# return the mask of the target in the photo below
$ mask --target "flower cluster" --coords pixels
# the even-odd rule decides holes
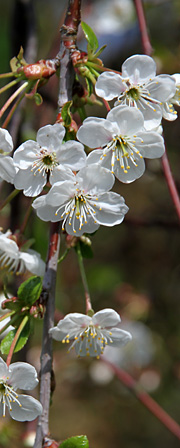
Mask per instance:
[[[1,357],[0,360],[0,416],[5,417],[6,409],[7,408],[12,418],[18,421],[29,421],[33,420],[42,413],[42,406],[39,401],[32,397],[28,395],[20,395],[16,393],[17,389],[30,390],[34,389],[38,383],[37,374],[35,368],[31,365],[27,363],[23,362],[16,362],[12,364],[8,367]]]

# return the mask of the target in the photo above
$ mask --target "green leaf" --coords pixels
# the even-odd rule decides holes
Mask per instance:
[[[72,101],[68,101],[62,108],[61,113],[62,118],[64,122],[65,126],[67,126],[67,127],[71,125],[72,118],[71,115],[70,109],[72,105]]]
[[[21,333],[15,347],[14,352],[17,352],[21,350],[27,342],[28,339],[30,334],[30,321],[28,321]],[[4,337],[4,338],[1,343],[0,347],[2,354],[8,354],[12,343],[14,339],[17,329],[16,328],[12,330]]]
[[[80,436],[71,437],[62,442],[59,446],[61,448],[89,448],[89,443],[87,437],[87,436],[82,435]]]
[[[103,51],[107,46],[106,44],[104,45],[96,52],[95,57],[97,58]]]
[[[94,53],[97,49],[99,45],[98,40],[94,32],[89,25],[88,26],[85,22],[81,22],[81,26],[85,35],[85,37],[87,41],[93,52]]]
[[[23,302],[24,306],[30,306],[37,300],[38,300],[41,293],[42,287],[42,282],[41,277],[34,276],[32,277],[31,277],[20,285],[20,286],[17,293],[18,298]]]

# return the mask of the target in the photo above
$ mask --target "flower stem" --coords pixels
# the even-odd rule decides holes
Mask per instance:
[[[167,184],[172,200],[178,217],[180,221],[180,200],[176,186],[174,180],[171,170],[168,158],[166,148],[163,156],[162,157],[161,161],[164,174]]]
[[[0,112],[0,118],[2,117],[4,113],[10,105],[19,94],[28,86],[28,82],[24,82],[9,98],[1,109]]]
[[[138,19],[141,36],[141,40],[144,54],[148,55],[150,56],[153,52],[153,48],[152,48],[148,33],[146,20],[145,17],[144,10],[142,2],[142,0],[134,0],[134,4],[136,9],[137,17]]]
[[[17,320],[17,315],[13,316],[15,317],[12,317],[11,321],[7,322],[7,324],[3,326],[0,330],[0,335],[11,325]],[[7,315],[4,316],[7,317]]]
[[[173,434],[180,440],[180,426],[173,418],[169,416],[167,412],[162,409],[160,405],[147,394],[148,393],[141,389],[139,385],[130,374],[126,372],[122,369],[116,366],[110,362],[103,356],[101,359],[111,368],[116,376],[136,397],[161,423]]]
[[[78,258],[79,267],[82,281],[84,289],[86,302],[86,313],[87,315],[88,311],[92,310],[92,306],[91,301],[89,289],[87,281],[86,273],[85,272],[83,260],[80,244],[80,242],[78,242],[76,248],[76,250]]]
[[[32,202],[33,199],[32,199],[29,206],[28,207],[26,211],[24,219],[22,224],[20,228],[20,234],[23,234],[27,225],[29,217],[32,211],[32,206],[31,208]]]
[[[1,322],[5,319],[11,316],[15,313],[15,311],[11,311],[6,313],[0,317],[0,322]]]
[[[15,336],[11,345],[8,356],[6,362],[8,367],[10,365],[11,359],[16,345],[21,333],[23,330],[29,319],[29,316],[24,316],[24,317],[16,332]],[[13,319],[12,317],[11,323],[13,323]],[[17,316],[13,316],[16,317],[17,319]]]
[[[16,78],[16,79],[10,82],[4,86],[5,87],[0,88],[0,94],[4,92],[15,85],[20,82],[21,79],[17,78],[19,79]]]
[[[9,112],[4,122],[3,123],[2,128],[5,128],[6,129],[12,117],[18,106],[24,97],[24,91],[22,94],[16,102],[12,107]]]
[[[9,73],[4,73],[0,74],[0,79],[9,78],[10,77],[14,77],[14,73],[12,72],[7,72]]]
[[[70,248],[67,248],[60,258],[58,260],[58,264],[59,264],[65,259],[68,254],[70,250]]]
[[[16,197],[17,194],[20,193],[20,190],[14,189],[2,203],[0,206],[0,212],[10,201],[11,203],[12,198],[13,200],[15,196]]]

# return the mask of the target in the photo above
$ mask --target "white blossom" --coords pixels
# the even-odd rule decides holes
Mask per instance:
[[[11,272],[18,274],[23,274],[27,270],[36,275],[43,276],[45,269],[45,264],[41,258],[39,253],[30,249],[26,251],[20,250],[14,239],[10,230],[4,233],[0,232],[0,265],[1,269],[6,269]]]
[[[131,340],[131,334],[128,332],[114,327],[121,321],[119,314],[112,309],[105,309],[95,313],[92,317],[79,313],[71,313],[66,315],[64,319],[60,320],[56,327],[51,328],[49,332],[55,340],[65,343],[73,342],[69,350],[75,347],[76,354],[79,356],[86,356],[99,357],[104,351],[105,345],[111,345],[114,347],[124,346],[127,342]]]
[[[144,121],[142,113],[135,108],[130,108],[127,106],[117,106],[109,112],[106,119],[91,117],[84,120],[83,124],[78,131],[77,136],[80,141],[92,148],[102,148],[91,152],[87,159],[87,164],[100,162],[102,166],[108,168],[121,181],[125,183],[131,182],[140,177],[144,173],[145,165],[143,157],[152,159],[163,156],[164,150],[164,139],[156,132],[144,130]]]
[[[6,409],[7,407],[11,417],[15,420],[20,421],[31,421],[33,420],[42,413],[42,406],[39,401],[32,397],[28,395],[20,395],[16,393],[17,389],[30,390],[34,389],[38,383],[37,374],[35,368],[29,364],[24,362],[16,362],[12,364],[8,367],[1,357],[0,360],[0,416],[5,417]]]
[[[73,140],[72,141],[62,142],[65,135],[65,129],[61,124],[58,123],[41,127],[37,133],[37,142],[30,140],[20,145],[14,153],[13,159],[15,166],[19,169],[15,177],[14,184],[16,189],[23,189],[23,193],[27,196],[38,196],[48,181],[52,184],[53,181],[57,176],[59,181],[61,180],[59,168],[63,166],[67,167],[76,171],[83,167],[85,165],[86,155],[82,144]]]
[[[16,172],[13,162],[13,158],[8,155],[13,149],[13,143],[11,135],[9,133],[6,129],[0,128],[0,181],[4,180],[10,183],[13,183]]]
[[[160,124],[162,117],[162,111],[161,106],[168,101],[174,96],[176,89],[175,81],[171,75],[162,75],[156,76],[156,65],[154,60],[150,57],[146,55],[134,55],[127,59],[122,66],[122,75],[112,72],[103,72],[98,78],[95,88],[97,95],[107,100],[111,100],[117,97],[118,98],[115,105],[126,105],[138,108],[143,114],[145,122],[144,126],[148,130],[155,128]]]
[[[180,106],[180,74],[178,73],[171,76],[175,80],[176,86],[176,90],[175,94],[171,99],[171,100],[166,102],[162,104],[163,118],[168,120],[170,121],[174,121],[177,117],[177,113],[175,109],[174,110],[174,105],[179,106]]]
[[[71,172],[66,170],[67,180],[55,183],[50,190],[47,195],[37,198],[33,203],[33,208],[36,209],[37,214],[42,220],[55,222],[56,221],[62,220],[62,229],[71,235],[81,236],[84,233],[92,233],[99,228],[99,225],[112,226],[119,224],[123,221],[124,217],[128,210],[123,197],[116,193],[108,191],[112,188],[114,181],[114,177],[112,173],[105,168],[101,167],[97,164],[93,164],[82,169],[76,175]]]
[[[4,294],[2,293],[0,293],[0,317],[1,317],[6,314],[7,314],[8,310],[6,309],[2,309],[1,304],[2,306],[2,302],[6,300],[6,298]],[[3,331],[0,335],[0,339],[4,338],[8,332],[14,329],[15,328],[11,325],[9,325],[7,329]],[[10,317],[7,317],[0,321],[0,330],[7,324],[10,322]],[[9,296],[9,294],[8,293],[8,296],[9,298],[13,296]]]

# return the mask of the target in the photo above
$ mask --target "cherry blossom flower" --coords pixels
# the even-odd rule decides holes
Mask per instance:
[[[44,274],[45,268],[45,264],[41,258],[39,253],[30,249],[26,251],[21,251],[13,238],[10,229],[4,233],[0,232],[0,264],[1,270],[5,268],[10,272],[18,274],[24,274],[26,270],[27,270],[34,274],[41,276]]]
[[[34,398],[28,395],[20,395],[16,393],[17,389],[30,390],[34,389],[38,383],[37,374],[35,368],[31,365],[27,363],[23,362],[16,362],[12,364],[8,367],[1,357],[0,359],[0,416],[5,417],[6,407],[7,407],[11,417],[15,420],[20,421],[31,421],[33,420],[42,413],[42,406],[40,402]]]
[[[7,310],[3,309],[2,308],[1,306],[2,302],[6,300],[6,298],[4,294],[2,293],[0,293],[0,317],[1,317],[6,314],[7,314]],[[4,338],[8,332],[14,329],[14,327],[13,326],[9,324],[8,328],[1,333],[0,335],[0,339]],[[10,317],[5,317],[0,323],[0,331],[6,324],[10,323]],[[9,295],[8,295],[8,297],[13,297]]]
[[[99,228],[101,224],[107,226],[113,226],[122,222],[128,210],[123,197],[114,192],[109,192],[114,183],[114,176],[110,171],[102,167],[97,164],[93,164],[82,169],[76,175],[72,172],[66,170],[67,180],[55,183],[46,196],[42,196],[36,199],[33,203],[33,208],[36,209],[37,214],[42,220],[55,222],[56,221],[62,220],[62,229],[65,229],[68,234],[73,235],[80,236],[84,233],[92,233]]]
[[[40,194],[48,180],[51,184],[54,177],[57,176],[59,181],[61,180],[59,167],[65,166],[74,170],[78,170],[85,165],[86,155],[84,151],[83,145],[75,141],[62,142],[65,135],[65,129],[61,124],[57,123],[57,124],[41,127],[37,133],[37,142],[30,140],[25,142],[16,150],[13,157],[14,163],[18,170],[14,182],[15,188],[19,189],[23,189],[23,193],[27,196],[36,196]]]
[[[0,181],[4,180],[10,183],[13,183],[16,172],[13,162],[13,158],[8,155],[7,154],[11,152],[13,149],[13,143],[12,138],[8,131],[6,129],[0,128]]]
[[[162,137],[157,132],[147,131],[144,128],[144,121],[142,113],[137,109],[126,106],[117,106],[109,112],[106,119],[91,117],[84,120],[83,124],[78,131],[77,136],[80,141],[92,148],[102,147],[101,148],[91,152],[87,159],[87,164],[100,162],[102,166],[108,168],[121,181],[125,183],[131,182],[140,177],[144,173],[145,165],[143,157],[150,158],[154,158],[161,157],[164,152],[164,142]]]
[[[122,76],[113,72],[103,72],[98,78],[95,88],[97,95],[107,100],[111,100],[117,97],[119,99],[115,102],[115,106],[120,105],[126,105],[138,108],[143,114],[145,122],[144,125],[147,130],[153,129],[160,124],[162,117],[162,112],[161,105],[167,102],[174,96],[176,89],[175,81],[171,75],[162,75],[156,76],[156,65],[154,60],[150,57],[146,55],[133,55],[124,62],[122,66]]]
[[[177,113],[173,105],[180,106],[180,74],[178,73],[171,76],[175,80],[176,86],[176,90],[175,94],[171,99],[171,100],[166,102],[162,104],[163,118],[168,120],[170,121],[174,121],[177,117]]]
[[[91,317],[80,313],[71,313],[66,315],[64,319],[60,320],[56,327],[51,328],[49,332],[55,340],[60,341],[63,343],[68,343],[72,340],[73,342],[69,350],[75,347],[76,354],[79,356],[86,356],[99,357],[104,351],[105,345],[112,345],[114,347],[122,346],[132,339],[131,335],[129,332],[116,328],[110,328],[116,326],[121,320],[119,314],[112,309],[107,308],[96,313]]]

